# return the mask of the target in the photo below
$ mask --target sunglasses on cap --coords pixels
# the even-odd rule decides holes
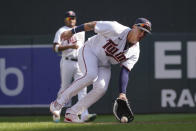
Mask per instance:
[[[68,21],[76,19],[75,17],[66,17],[65,19]]]
[[[151,34],[151,26],[149,24],[145,23],[138,23],[134,25],[138,26],[138,28],[142,30],[147,32],[147,33]]]

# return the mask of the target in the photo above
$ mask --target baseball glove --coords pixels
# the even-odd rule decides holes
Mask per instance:
[[[133,121],[134,117],[134,115],[127,100],[126,101],[121,99],[117,98],[114,103],[113,108],[113,112],[117,120],[121,121],[121,119],[123,116],[127,117],[128,121],[129,122]]]

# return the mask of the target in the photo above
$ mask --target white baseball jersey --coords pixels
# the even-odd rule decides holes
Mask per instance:
[[[120,63],[124,66],[129,70],[131,70],[136,62],[138,61],[140,50],[139,46],[139,42],[135,44],[131,47],[126,49],[126,44],[128,32],[131,30],[130,28],[122,25],[115,21],[98,21],[96,24],[95,28],[95,32],[98,33],[98,34],[88,39],[88,40],[86,43],[87,45],[91,47],[93,52],[95,53],[99,60],[99,65],[119,64]]]
[[[102,21],[98,21],[94,29],[97,34],[89,39],[82,48],[79,53],[78,61],[80,69],[84,75],[71,84],[67,90],[63,91],[61,96],[57,100],[58,103],[61,104],[65,103],[82,89],[87,86],[93,83],[93,88],[85,97],[78,101],[75,105],[70,108],[66,110],[66,113],[75,114],[79,115],[83,110],[88,108],[103,96],[106,91],[108,87],[111,75],[111,69],[110,64],[117,64],[121,63],[124,66],[129,70],[131,70],[136,62],[138,61],[140,49],[139,48],[139,42],[133,45],[129,48],[129,43],[126,44],[127,38],[128,33],[131,29],[116,22]]]
[[[67,45],[76,44],[76,42],[79,47],[76,51],[76,49],[69,49],[62,51],[62,56],[65,57],[77,58],[78,54],[78,50],[83,46],[85,39],[85,32],[81,32],[73,35],[69,40],[61,41],[60,37],[63,32],[67,30],[69,30],[72,28],[65,26],[61,27],[56,33],[55,36],[53,43],[58,43],[62,45]]]

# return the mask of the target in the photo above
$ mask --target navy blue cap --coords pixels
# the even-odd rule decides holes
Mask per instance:
[[[76,17],[76,13],[75,12],[70,10],[71,11],[67,11],[65,14],[65,18],[68,17]]]
[[[137,18],[135,22],[135,25],[137,25],[139,29],[140,28],[142,30],[146,31],[147,33],[151,34],[151,29],[152,31],[151,27],[152,25],[150,21],[145,18]]]

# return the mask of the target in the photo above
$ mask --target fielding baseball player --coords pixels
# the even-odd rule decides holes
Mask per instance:
[[[80,78],[76,80],[66,89],[61,92],[56,100],[52,102],[50,106],[50,110],[54,115],[58,115],[58,111],[61,110],[62,106],[66,103],[81,90],[88,85],[93,84],[93,88],[85,97],[81,99],[74,105],[66,110],[65,118],[64,121],[77,123],[84,122],[77,116],[83,111],[88,108],[102,97],[106,91],[108,87],[109,82],[111,73],[111,64],[121,64],[120,80],[120,84],[119,88],[120,92],[118,99],[127,100],[126,95],[126,90],[129,78],[129,73],[135,64],[138,60],[140,52],[139,42],[145,35],[151,31],[151,22],[144,18],[137,18],[132,28],[132,29],[117,22],[113,21],[96,21],[83,24],[77,27],[75,27],[62,33],[61,39],[65,40],[69,39],[74,35],[80,32],[85,31],[89,31],[93,30],[97,34],[90,38],[86,41],[84,46],[80,49],[78,58],[79,66],[84,75]]]
[[[73,35],[73,36],[68,39],[64,41],[61,41],[60,37],[63,32],[72,28],[75,27],[76,23],[76,16],[75,12],[71,11],[67,11],[65,15],[65,19],[64,21],[66,26],[61,27],[56,33],[54,40],[54,42],[53,49],[57,52],[62,51],[62,57],[60,62],[61,80],[61,87],[59,91],[57,96],[59,97],[59,95],[61,92],[69,87],[72,81],[72,77],[75,80],[83,76],[82,73],[79,68],[78,63],[78,57],[77,59],[78,54],[78,50],[83,46],[85,39],[85,32],[81,32]],[[97,114],[89,114],[87,109],[82,113],[81,118],[84,121],[89,121],[95,119],[96,115]],[[84,97],[87,93],[87,91],[86,87],[79,91],[78,94],[78,100],[79,100]],[[61,110],[59,110],[59,112],[57,116],[53,115],[53,120],[56,122],[60,120],[60,116]],[[71,106],[71,101],[65,103],[63,104],[68,104],[65,106]]]

